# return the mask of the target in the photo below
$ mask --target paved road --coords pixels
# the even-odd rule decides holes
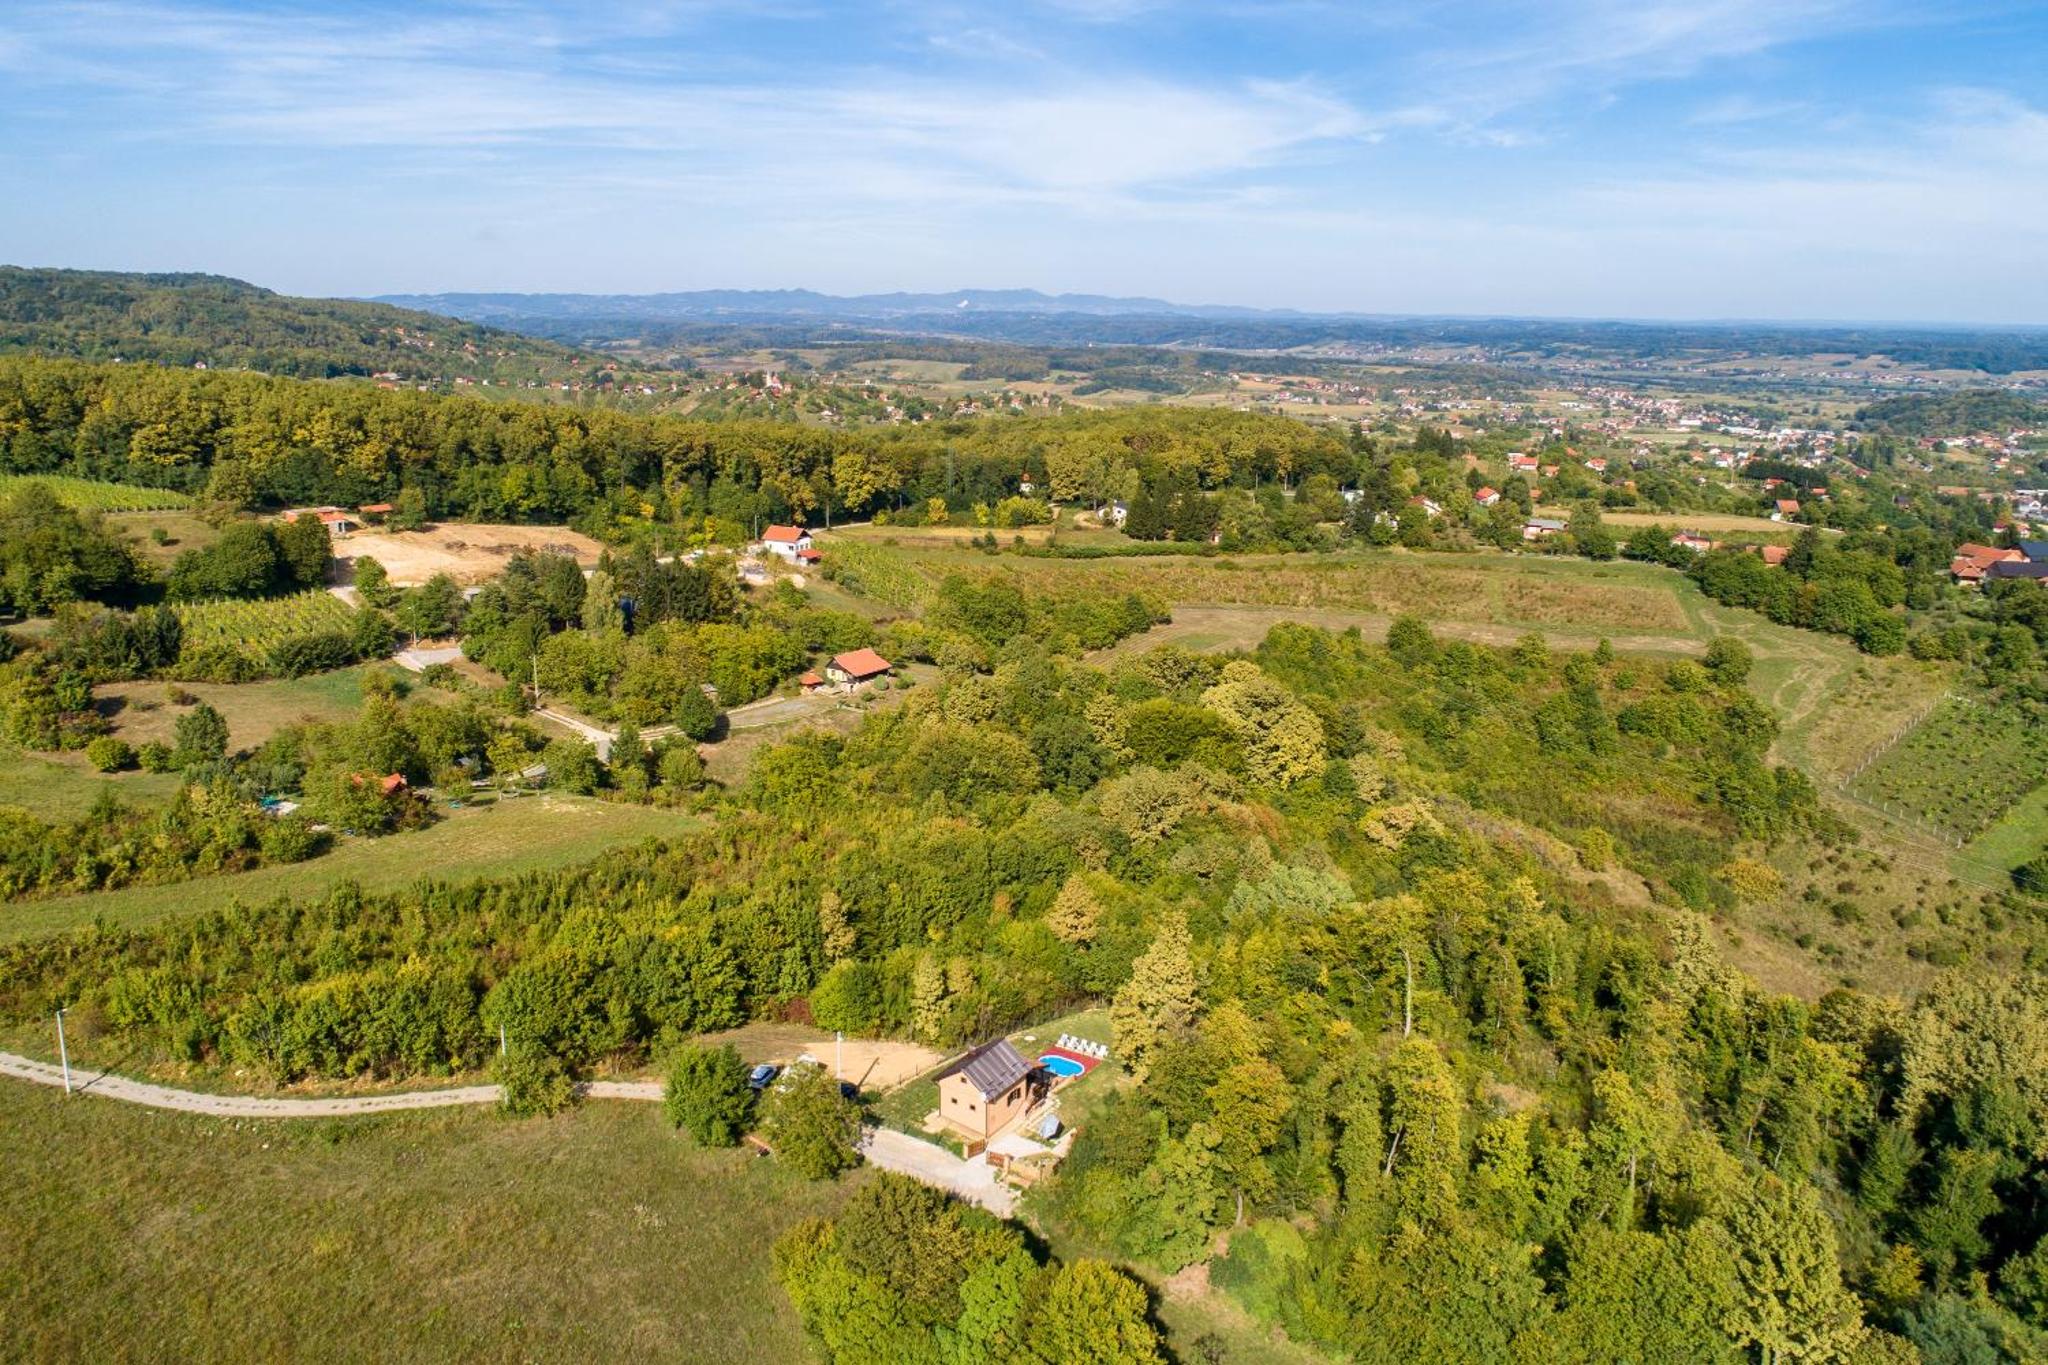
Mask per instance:
[[[1007,1218],[1013,1212],[1016,1194],[998,1180],[995,1170],[984,1162],[962,1160],[942,1147],[891,1129],[872,1128],[865,1131],[860,1144],[861,1153],[871,1165],[904,1174]]]
[[[360,1096],[281,1098],[213,1094],[175,1089],[80,1069],[72,1073],[75,1093],[170,1110],[223,1117],[294,1119],[346,1116],[465,1105],[495,1104],[500,1096],[500,1086],[483,1085]],[[1005,1217],[1013,1211],[1015,1196],[985,1163],[964,1161],[939,1146],[893,1130],[875,1128],[864,1130],[859,1149],[874,1166],[905,1174]],[[664,1092],[660,1082],[593,1081],[582,1087],[586,1097],[657,1103]],[[59,1066],[8,1053],[0,1053],[0,1075],[61,1088],[64,1076]]]

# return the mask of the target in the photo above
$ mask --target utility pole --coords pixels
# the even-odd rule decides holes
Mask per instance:
[[[835,1082],[843,1082],[843,1031],[835,1031]]]
[[[65,1009],[60,1007],[56,1012],[56,1024],[60,1053],[60,1063],[62,1067],[65,1092],[68,1097],[73,1093],[63,1021]]]
[[[503,1057],[507,1055],[507,1049],[505,1025],[501,1021],[500,1030],[500,1056]]]

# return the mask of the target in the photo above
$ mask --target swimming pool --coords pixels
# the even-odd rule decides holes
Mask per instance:
[[[1063,1078],[1071,1078],[1083,1075],[1087,1068],[1080,1062],[1072,1058],[1055,1054],[1045,1054],[1040,1057],[1039,1061],[1048,1071]]]

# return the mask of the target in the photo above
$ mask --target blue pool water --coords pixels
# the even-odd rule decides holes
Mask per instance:
[[[1041,1065],[1056,1075],[1065,1078],[1077,1077],[1084,1074],[1085,1069],[1082,1064],[1070,1058],[1056,1055],[1045,1055],[1040,1058]]]

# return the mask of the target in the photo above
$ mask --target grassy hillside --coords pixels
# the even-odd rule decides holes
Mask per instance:
[[[556,1120],[506,1121],[479,1111],[272,1125],[133,1109],[10,1082],[0,1089],[0,1126],[12,1135],[18,1178],[0,1193],[0,1300],[23,1309],[8,1316],[9,1358],[276,1360],[682,1359],[762,1362],[802,1358],[799,1324],[771,1279],[770,1248],[776,1234],[801,1217],[833,1212],[851,1185],[805,1183],[774,1162],[697,1148],[668,1128],[654,1106],[594,1103]]]
[[[384,304],[286,296],[230,278],[197,274],[150,274],[0,267],[0,352],[25,351],[58,356],[249,369],[312,378],[393,372],[409,380],[452,380],[458,377],[511,381],[566,376],[590,369],[591,360],[566,346]]]

